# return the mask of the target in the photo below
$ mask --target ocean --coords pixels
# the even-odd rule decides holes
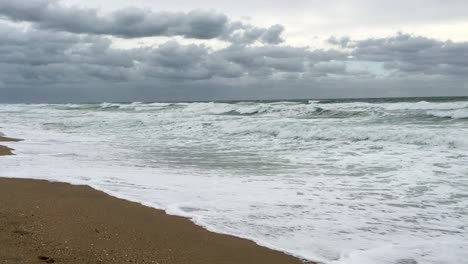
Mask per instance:
[[[468,97],[446,98],[411,98],[269,101],[144,103],[54,104],[0,104],[0,130],[8,136],[25,139],[21,142],[5,144],[16,149],[16,156],[1,157],[0,162],[0,176],[41,179],[88,185],[115,196],[165,210],[169,213],[191,218],[195,223],[213,231],[251,239],[262,245],[306,259],[331,264],[468,264]]]

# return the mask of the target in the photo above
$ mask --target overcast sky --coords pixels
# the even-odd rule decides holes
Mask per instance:
[[[410,96],[439,96],[468,95],[468,1],[456,0],[359,0],[355,1],[343,0],[322,1],[314,0],[297,0],[288,2],[280,0],[221,1],[209,0],[192,1],[184,0],[159,1],[151,0],[0,0],[0,101],[7,102],[148,101],[179,100],[267,99]]]

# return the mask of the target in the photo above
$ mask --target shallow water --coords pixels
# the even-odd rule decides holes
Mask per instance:
[[[468,98],[433,98],[348,100],[178,103],[31,104],[0,105],[0,130],[10,136],[27,139],[23,142],[7,144],[15,148],[18,155],[0,159],[0,175],[55,180],[89,185],[117,196],[166,210],[170,213],[190,217],[197,223],[211,230],[254,239],[261,244],[312,260],[344,264],[465,263],[468,258]]]

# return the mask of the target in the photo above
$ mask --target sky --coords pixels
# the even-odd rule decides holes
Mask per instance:
[[[468,1],[464,0],[354,0],[333,0],[329,1],[307,0],[284,1],[276,0],[225,1],[205,0],[194,1],[182,0],[161,1],[149,0],[0,0],[0,102],[76,102],[212,100],[295,99],[376,97],[435,96],[468,96]]]

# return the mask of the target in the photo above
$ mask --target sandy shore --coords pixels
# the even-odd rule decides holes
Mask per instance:
[[[74,186],[63,183],[53,183],[45,181],[0,178],[0,263],[112,263],[209,264],[268,264],[303,263],[299,260],[283,253],[258,246],[252,241],[210,232],[184,218],[168,215],[163,211],[113,197],[86,186]]]

